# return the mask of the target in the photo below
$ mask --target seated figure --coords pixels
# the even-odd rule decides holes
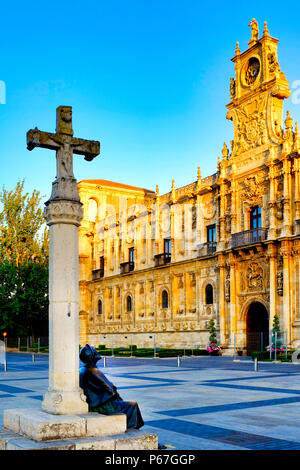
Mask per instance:
[[[110,382],[104,374],[98,369],[96,364],[101,358],[96,349],[87,344],[80,350],[80,360],[84,365],[79,369],[80,379],[80,386],[83,390],[87,398],[90,412],[98,412],[106,415],[120,414],[122,413],[127,415],[127,428],[134,428],[138,429],[144,425],[144,422],[137,403],[125,401],[118,394],[116,386]]]

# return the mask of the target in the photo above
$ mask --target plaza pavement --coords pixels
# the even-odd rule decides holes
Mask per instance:
[[[103,368],[103,358],[98,365],[117,387],[123,399],[138,401],[145,422],[144,431],[158,433],[159,442],[166,445],[168,449],[191,450],[300,450],[300,364],[287,364],[259,363],[259,370],[255,373],[252,361],[243,359],[239,362],[233,362],[233,358],[227,357],[184,358],[179,369],[177,365],[177,359],[155,359],[107,358],[107,367]],[[0,364],[0,425],[3,425],[3,409],[40,407],[43,394],[47,388],[48,376],[48,355],[37,355],[33,364],[31,354],[9,352],[7,356],[7,373]]]

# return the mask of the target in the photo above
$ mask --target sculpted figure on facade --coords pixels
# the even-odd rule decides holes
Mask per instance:
[[[278,295],[282,296],[283,294],[283,274],[282,270],[281,270],[277,272],[277,291]]]
[[[249,42],[256,42],[258,41],[259,33],[259,29],[257,21],[253,18],[250,22],[248,26],[251,27],[251,41]]]
[[[247,269],[247,275],[246,273],[247,280],[247,284],[248,290],[253,291],[258,291],[263,289],[263,270],[261,266],[257,263],[255,262],[251,262],[253,263],[250,263]]]
[[[230,80],[230,98],[233,99],[235,98],[235,82],[234,78],[231,77]]]

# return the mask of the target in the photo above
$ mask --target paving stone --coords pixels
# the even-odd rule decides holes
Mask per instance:
[[[119,388],[124,399],[138,402],[146,425],[143,430],[159,435],[159,442],[172,445],[176,449],[245,449],[296,449],[300,442],[300,412],[299,389],[300,365],[284,364],[259,364],[259,371],[255,374],[252,362],[243,360],[239,363],[233,363],[232,359],[223,357],[211,360],[204,358],[183,359],[181,368],[177,368],[177,359],[147,360],[119,358],[107,359],[107,367],[103,371]],[[0,382],[16,389],[13,397],[4,397],[11,392],[0,393],[0,425],[3,418],[1,411],[7,408],[30,407],[40,409],[39,399],[47,387],[47,359],[36,357],[35,365],[30,362],[32,358],[8,353],[9,368],[6,374],[0,374]],[[103,440],[90,438],[78,439],[83,448],[104,447]],[[161,417],[166,421],[158,427],[151,426],[152,421],[161,421]],[[21,389],[26,380],[27,393]],[[209,426],[219,429],[213,431]],[[122,438],[128,438],[128,432]],[[181,421],[180,427],[176,421]],[[123,444],[130,445],[123,440]]]

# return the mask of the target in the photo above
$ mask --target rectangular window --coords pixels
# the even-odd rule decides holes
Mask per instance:
[[[216,226],[215,224],[213,225],[207,226],[207,254],[213,254],[216,250]]]
[[[215,224],[213,225],[207,226],[207,241],[208,243],[212,243],[216,242],[216,228]]]
[[[171,255],[171,239],[167,238],[168,239],[164,239],[164,254]]]
[[[134,266],[135,258],[134,260],[135,256],[134,249],[133,247],[131,248],[129,248],[129,271],[133,271],[134,270]]]
[[[134,248],[129,248],[129,261],[130,263],[134,263]]]
[[[252,208],[250,214],[250,227],[251,231],[253,229],[261,228],[261,208],[257,206],[256,206]]]

